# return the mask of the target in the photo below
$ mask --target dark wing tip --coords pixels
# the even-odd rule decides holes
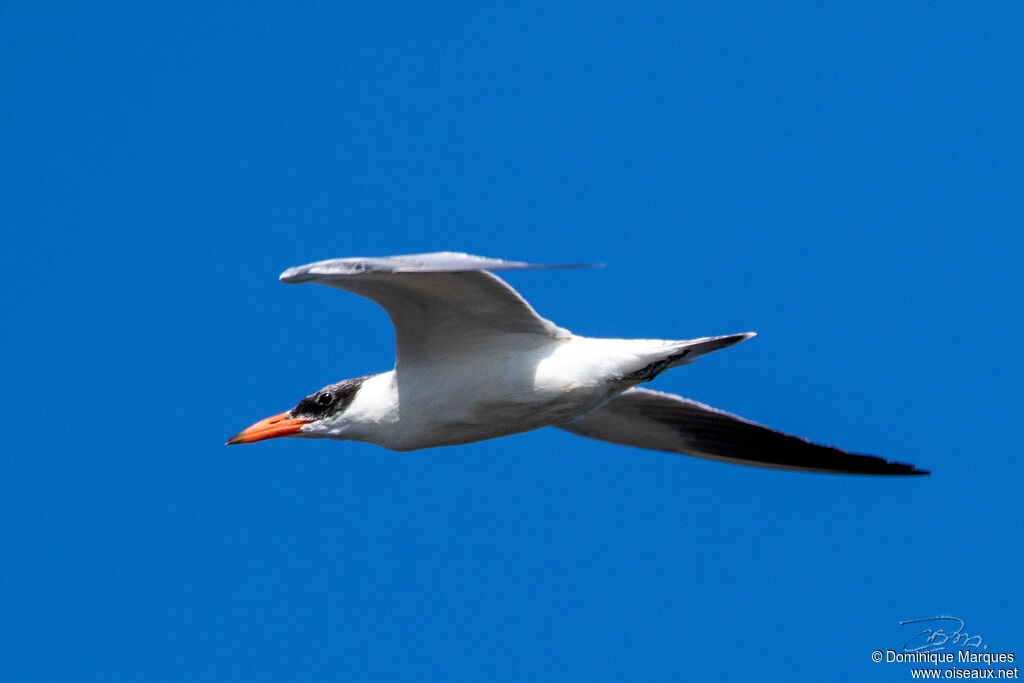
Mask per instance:
[[[837,451],[847,457],[841,458],[835,469],[827,468],[823,471],[832,471],[838,473],[877,475],[928,475],[932,473],[927,470],[919,469],[913,464],[892,461],[876,456],[851,453],[847,453],[830,447],[825,448]]]

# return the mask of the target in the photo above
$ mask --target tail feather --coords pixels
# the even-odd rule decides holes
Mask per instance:
[[[672,363],[669,367],[686,364],[694,361],[699,356],[737,344],[757,335],[753,331],[743,333],[695,339],[685,341],[679,355],[678,361]]]
[[[666,369],[691,363],[701,356],[705,354],[731,346],[755,336],[755,332],[746,332],[737,334],[700,338],[675,342],[666,348],[667,354],[661,355],[641,368],[627,375],[625,379],[638,382],[644,382],[649,381]]]

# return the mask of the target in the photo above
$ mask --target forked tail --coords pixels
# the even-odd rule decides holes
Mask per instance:
[[[666,342],[665,352],[641,368],[627,375],[624,379],[639,382],[649,381],[666,369],[690,363],[705,354],[731,346],[755,336],[755,332],[746,332],[737,334],[700,338],[675,342]]]

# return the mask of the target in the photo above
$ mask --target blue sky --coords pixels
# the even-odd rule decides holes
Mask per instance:
[[[753,7],[748,3],[413,4],[216,3],[184,8],[97,3],[8,7],[2,31],[3,267],[2,517],[3,677],[23,679],[678,679],[904,680],[907,666],[871,662],[872,650],[898,648],[911,635],[899,620],[954,614],[993,651],[1022,651],[1021,377],[1024,114],[1024,14],[1016,3],[895,3],[822,8],[817,2]],[[606,269],[512,273],[506,277],[545,316],[582,335],[682,338],[756,330],[759,337],[658,377],[654,385],[811,439],[921,465],[932,477],[871,478],[765,471],[619,447],[545,430],[479,444],[402,454],[354,443],[286,440],[226,449],[224,439],[329,382],[391,368],[391,325],[374,304],[327,288],[282,286],[275,278],[284,268],[329,257],[399,254],[444,249],[536,262],[606,262]]]

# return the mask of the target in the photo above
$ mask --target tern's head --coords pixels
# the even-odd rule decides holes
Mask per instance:
[[[315,438],[337,436],[339,427],[344,421],[344,414],[366,378],[360,377],[329,385],[304,398],[291,410],[267,418],[256,423],[229,439],[227,445],[250,443],[267,439],[286,436]]]

